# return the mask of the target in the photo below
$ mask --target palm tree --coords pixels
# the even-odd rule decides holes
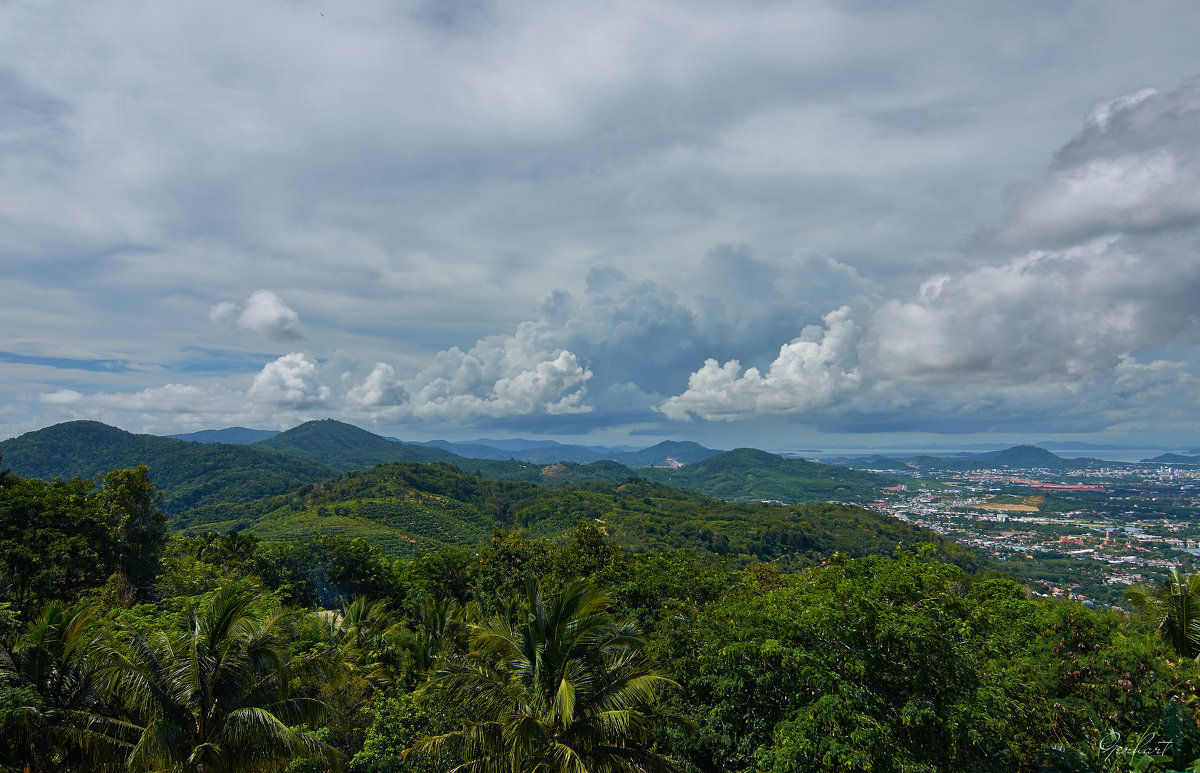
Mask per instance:
[[[662,719],[649,709],[660,690],[674,684],[653,668],[642,650],[643,641],[631,624],[616,622],[607,610],[610,599],[583,580],[570,581],[560,593],[544,600],[541,585],[531,576],[526,578],[524,599],[504,613],[472,626],[471,650],[464,656],[443,659],[419,692],[463,711],[468,718],[457,731],[421,739],[404,755],[425,754],[459,763],[452,770],[475,773],[533,773],[674,770],[672,762],[643,748]]]
[[[291,696],[292,664],[284,658],[277,635],[282,616],[259,617],[252,609],[253,587],[238,583],[217,591],[206,603],[185,613],[182,629],[173,633],[162,632],[148,639],[134,632],[123,647],[110,649],[109,686],[113,693],[120,696],[132,720],[132,732],[125,743],[126,765],[130,771],[192,771],[196,773],[271,770],[295,756],[320,756],[336,764],[336,751],[293,730],[290,726],[321,719],[325,705],[314,699]]]
[[[1173,568],[1167,580],[1156,587],[1143,587],[1133,588],[1126,592],[1126,599],[1155,626],[1161,637],[1173,647],[1182,657],[1195,658],[1200,654],[1200,574],[1185,575],[1179,568]]]
[[[449,650],[458,640],[465,644],[465,631],[469,611],[452,598],[435,599],[426,597],[417,610],[409,636],[405,640],[405,645],[416,671],[423,675],[431,668],[440,653]]]
[[[101,696],[95,652],[103,646],[108,634],[98,621],[98,610],[90,605],[68,606],[55,600],[9,642],[0,643],[0,687],[6,688],[9,699],[0,719],[4,740],[0,745],[0,764],[36,771],[84,768],[87,762],[110,756],[117,748],[111,734],[122,724],[111,717],[112,712]]]
[[[400,658],[399,645],[405,629],[392,612],[384,600],[370,600],[364,596],[358,596],[348,603],[343,602],[341,612],[328,618],[329,642],[336,651],[338,660],[348,672],[361,677],[373,689],[384,687],[393,682],[396,662]]]

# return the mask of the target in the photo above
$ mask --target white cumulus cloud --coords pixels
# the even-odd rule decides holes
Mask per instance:
[[[331,389],[320,382],[319,367],[315,359],[305,353],[290,353],[270,362],[256,375],[248,392],[248,396],[254,399],[291,408],[313,407],[323,403],[329,398]]]
[[[39,394],[38,398],[41,403],[52,405],[69,405],[77,402],[84,397],[80,392],[69,389],[60,389],[52,392],[44,393]]]
[[[672,419],[685,420],[694,415],[707,420],[734,420],[767,414],[803,413],[828,404],[859,385],[860,377],[857,369],[849,365],[857,335],[857,326],[850,318],[851,308],[844,306],[824,316],[825,327],[807,326],[799,338],[783,345],[765,375],[753,366],[742,372],[740,362],[732,359],[723,366],[708,358],[702,368],[692,374],[686,391],[663,402],[658,409]]]
[[[239,305],[231,301],[224,301],[213,306],[209,313],[210,320],[220,324],[231,324],[243,329],[254,332],[267,339],[277,341],[296,341],[306,336],[297,313],[285,304],[277,294],[269,290],[261,289],[251,294],[243,304]]]
[[[386,363],[378,362],[363,382],[349,389],[346,394],[346,401],[353,406],[371,408],[371,407],[396,406],[407,402],[409,396],[397,379],[394,368]]]
[[[438,354],[432,364],[408,383],[412,412],[417,418],[438,420],[547,414],[552,415],[587,412],[592,409],[582,401],[586,393],[585,383],[592,378],[592,372],[581,364],[575,354],[564,349],[547,350],[531,325],[525,323],[514,336],[494,336],[480,341],[466,353],[455,347]]]

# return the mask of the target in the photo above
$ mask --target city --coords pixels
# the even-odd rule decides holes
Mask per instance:
[[[1192,520],[1200,504],[1200,469],[1162,465],[1102,463],[1082,459],[1076,469],[986,469],[965,471],[913,466],[908,483],[890,487],[868,507],[904,521],[929,528],[1004,563],[1006,571],[1026,583],[1038,595],[1067,598],[1091,604],[1121,607],[1124,591],[1131,585],[1157,583],[1176,565],[1190,571],[1200,555],[1200,527]],[[905,475],[904,470],[889,468],[874,471]]]

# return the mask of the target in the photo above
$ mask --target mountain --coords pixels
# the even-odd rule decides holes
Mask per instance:
[[[252,446],[211,443],[198,443],[151,435],[135,434],[94,421],[71,421],[28,433],[0,443],[0,454],[16,475],[41,479],[81,477],[94,478],[114,469],[132,467],[144,463],[149,467],[152,480],[164,495],[164,511],[175,512],[200,505],[229,501],[244,501],[277,494],[337,475],[339,470],[319,463]]]
[[[719,454],[689,466],[676,469],[643,468],[636,471],[643,477],[673,486],[692,490],[720,499],[733,502],[773,500],[789,503],[865,500],[873,498],[881,486],[894,484],[896,480],[887,476],[783,457],[756,449],[743,448]]]
[[[1020,445],[999,451],[980,454],[973,454],[963,459],[941,460],[940,465],[922,465],[926,466],[939,466],[943,469],[958,470],[972,470],[1002,467],[1017,469],[1033,469],[1037,468],[1054,470],[1075,469],[1099,464],[1106,465],[1111,463],[1093,459],[1082,458],[1066,459],[1057,455],[1050,451],[1031,445]]]
[[[192,442],[209,443],[221,443],[243,445],[248,445],[277,435],[279,431],[273,430],[250,429],[241,427],[231,427],[218,430],[204,430],[191,433],[172,435],[166,437]]]
[[[1155,457],[1141,460],[1140,463],[1151,464],[1173,464],[1171,465],[1186,464],[1191,465],[1200,464],[1200,456],[1187,456],[1175,453],[1165,453]]]
[[[872,455],[856,457],[831,457],[822,459],[822,463],[843,467],[848,467],[858,469],[885,470],[894,470],[900,472],[911,471],[911,465],[905,461],[882,455]]]
[[[546,448],[561,445],[559,442],[551,440],[533,440],[517,438],[503,439],[496,439],[480,438],[472,442],[477,445],[487,446],[510,452],[536,448]]]
[[[688,465],[703,461],[721,453],[691,441],[664,441],[651,447],[637,451],[617,453],[611,458],[631,468],[668,466],[672,460],[679,464]]]
[[[985,566],[980,557],[927,530],[861,508],[836,504],[797,505],[735,504],[639,478],[613,483],[593,481],[554,487],[485,478],[446,465],[399,463],[366,468],[281,496],[240,505],[211,506],[190,511],[176,522],[190,532],[244,528],[267,540],[285,540],[321,532],[365,540],[398,557],[433,548],[479,545],[499,529],[516,529],[529,538],[563,539],[581,521],[599,524],[614,543],[630,551],[691,550],[700,553],[728,555],[742,561],[755,560],[806,565],[838,550],[851,556],[891,553],[899,543],[933,542],[942,556],[974,570]]]
[[[583,446],[563,444],[555,444],[548,446],[541,446],[509,451],[507,457],[522,461],[540,464],[550,464],[562,462],[568,462],[580,464],[586,464],[611,458],[611,456]]]
[[[611,460],[632,468],[670,465],[672,461],[687,465],[721,453],[692,442],[665,441],[646,449],[635,450],[563,444],[550,441],[495,441],[481,440],[474,443],[458,443],[436,439],[420,445],[443,449],[467,458],[505,461],[510,459],[535,464],[550,464],[561,463],[586,464]]]
[[[478,443],[460,443],[443,440],[434,440],[419,444],[428,447],[437,448],[471,459],[505,461],[514,458],[514,453],[495,446],[485,445]]]
[[[1085,460],[1067,460],[1045,449],[1030,445],[1019,445],[993,453],[982,454],[975,457],[981,461],[986,461],[995,465],[1018,468],[1057,468],[1065,466],[1071,466]]]
[[[1109,444],[1100,444],[1075,441],[1039,441],[1033,445],[1052,450],[1066,450],[1070,451],[1085,450],[1168,450],[1165,446],[1153,445],[1131,445]]]
[[[319,462],[346,471],[368,467],[381,463],[406,462],[462,461],[460,456],[441,449],[389,440],[352,425],[331,419],[325,419],[305,423],[264,440],[257,441],[252,447],[272,450]]]

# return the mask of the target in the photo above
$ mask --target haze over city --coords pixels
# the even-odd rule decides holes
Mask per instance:
[[[568,441],[648,446],[667,436],[720,447],[805,448],[1072,440],[1100,444],[1198,446],[1200,307],[1200,68],[1195,55],[1196,3],[621,3],[592,6],[537,2],[217,2],[4,4],[0,15],[0,438],[81,417],[158,435],[232,426],[281,429],[327,415],[400,439],[548,436]]]

